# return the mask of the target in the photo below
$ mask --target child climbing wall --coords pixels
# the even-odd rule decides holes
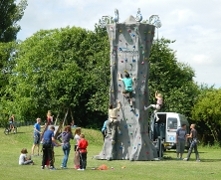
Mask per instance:
[[[117,118],[120,128],[120,132],[115,138],[115,142],[111,141],[111,134],[107,135],[105,139],[102,152],[96,157],[99,159],[109,159],[107,160],[116,159],[143,160],[153,160],[157,155],[155,147],[152,144],[148,135],[148,115],[147,111],[144,111],[144,105],[148,105],[148,84],[149,64],[148,59],[154,34],[154,26],[147,24],[137,22],[133,16],[131,16],[123,23],[107,24],[107,29],[111,46],[110,57],[111,74],[110,93],[110,104],[116,105],[118,99],[122,105]],[[130,94],[130,102],[123,92],[125,92],[125,85],[122,78],[119,78],[119,74],[125,74],[126,72],[133,81]]]

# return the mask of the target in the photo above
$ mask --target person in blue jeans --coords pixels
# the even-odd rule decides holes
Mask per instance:
[[[187,137],[190,141],[190,147],[188,151],[187,157],[182,160],[188,161],[190,158],[192,151],[193,150],[194,150],[196,158],[196,161],[200,162],[200,161],[197,145],[197,132],[195,128],[196,125],[195,124],[191,124],[190,128],[191,130],[189,136],[187,133]]]
[[[70,143],[70,139],[73,139],[74,138],[73,134],[71,130],[71,126],[69,125],[65,127],[64,130],[58,137],[59,139],[61,136],[62,140],[62,148],[64,155],[61,166],[61,168],[65,168],[63,169],[67,168],[67,164],[68,160],[71,147]]]
[[[122,74],[119,73],[119,80],[123,82],[124,84],[125,90],[122,92],[125,97],[129,99],[130,106],[132,107],[133,105],[132,99],[133,85],[133,81],[128,72],[125,72],[125,76],[126,77],[122,78]]]

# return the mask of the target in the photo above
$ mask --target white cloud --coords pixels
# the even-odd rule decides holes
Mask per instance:
[[[187,0],[183,1],[173,0],[139,0],[135,1],[131,0],[111,0],[113,1],[96,0],[28,0],[29,5],[26,10],[23,18],[20,23],[22,27],[22,31],[18,34],[18,38],[23,40],[37,31],[41,29],[49,29],[69,26],[79,26],[88,29],[93,30],[94,26],[103,15],[114,15],[114,9],[118,8],[120,15],[120,22],[123,22],[130,15],[136,15],[137,8],[140,8],[144,19],[148,19],[151,15],[155,14],[159,15],[162,22],[162,26],[159,30],[159,37],[163,37],[177,41],[171,45],[171,48],[177,51],[177,58],[178,60],[189,64],[196,71],[196,80],[201,83],[205,82],[211,85],[215,83],[219,88],[221,85],[221,76],[219,73],[219,68],[221,65],[220,56],[221,28],[221,24],[219,23],[221,15],[221,9],[220,2],[216,0],[205,1],[199,0]]]

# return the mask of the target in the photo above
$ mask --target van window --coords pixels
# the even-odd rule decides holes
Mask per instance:
[[[176,131],[177,129],[177,118],[168,118],[168,119],[167,123],[168,121],[167,126],[167,130],[170,131]]]

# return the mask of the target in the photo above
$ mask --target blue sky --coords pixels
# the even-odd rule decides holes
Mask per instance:
[[[22,28],[18,35],[18,39],[24,40],[32,35],[41,29],[51,29],[69,26],[76,26],[92,30],[94,29],[94,24],[104,15],[114,16],[114,10],[116,7],[119,11],[120,17],[120,22],[126,20],[129,15],[135,16],[138,8],[140,8],[144,19],[148,19],[151,15],[155,14],[159,15],[163,26],[159,29],[159,37],[163,37],[177,41],[170,47],[177,52],[176,54],[178,61],[186,63],[190,65],[194,69],[196,77],[195,80],[199,83],[205,83],[209,85],[214,85],[218,88],[221,87],[221,63],[220,59],[221,53],[220,47],[221,43],[221,25],[220,21],[221,15],[221,2],[217,0],[209,0],[211,1],[201,0],[135,0],[137,1],[129,0],[28,0],[28,5],[23,18],[19,23]]]

